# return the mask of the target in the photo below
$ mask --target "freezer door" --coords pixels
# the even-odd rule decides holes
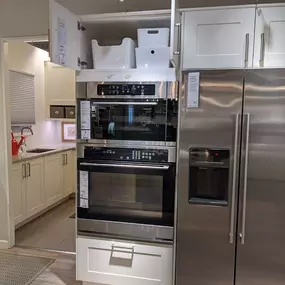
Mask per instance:
[[[237,256],[236,285],[248,284],[253,285],[285,285],[285,207],[284,203],[285,199],[285,70],[264,70],[248,71],[246,76],[242,154],[240,192],[239,225],[238,232],[240,240],[238,241]]]
[[[244,75],[243,71],[223,71],[204,71],[198,74],[192,73],[184,73],[180,106],[179,160],[178,165],[177,212],[178,210],[177,229],[176,268],[176,285],[182,285],[196,284],[203,285],[231,285],[234,281],[236,214],[236,204],[239,163],[240,136],[243,84]],[[200,80],[199,89],[195,84]],[[195,100],[195,94],[200,93]]]

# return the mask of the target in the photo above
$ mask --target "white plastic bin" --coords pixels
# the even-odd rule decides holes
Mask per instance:
[[[92,40],[93,64],[94,64],[93,69],[131,69],[136,67],[135,60],[135,50],[136,44],[132,39],[128,38],[124,38],[121,45],[113,46],[99,46],[98,41],[96,40]]]
[[[148,29],[138,29],[138,47],[140,48],[153,47],[151,48],[160,47],[168,47],[169,45],[169,28],[152,28]]]
[[[137,68],[168,68],[170,64],[170,48],[166,47],[163,48],[136,48],[136,58]]]

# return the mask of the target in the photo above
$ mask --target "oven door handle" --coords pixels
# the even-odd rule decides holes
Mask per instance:
[[[129,168],[146,169],[164,170],[168,170],[169,168],[169,166],[167,165],[159,165],[155,166],[147,165],[133,165],[115,164],[91,163],[87,163],[83,162],[85,163],[80,163],[80,166],[88,166],[105,167],[114,167]]]
[[[107,104],[112,105],[151,105],[153,106],[158,105],[158,102],[127,102],[129,101],[123,102],[96,102],[95,100],[94,105],[109,105]]]

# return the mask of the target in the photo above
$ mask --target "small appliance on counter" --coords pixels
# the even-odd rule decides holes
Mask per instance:
[[[128,38],[124,38],[121,45],[106,46],[100,46],[97,40],[92,40],[93,64],[93,69],[131,69],[136,67],[135,60],[135,50],[136,44],[132,39]]]
[[[168,68],[170,60],[169,35],[169,28],[154,28],[152,29],[138,29],[138,48],[136,48],[136,56],[137,68]]]

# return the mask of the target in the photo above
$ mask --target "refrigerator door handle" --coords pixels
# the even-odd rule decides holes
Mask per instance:
[[[234,238],[235,214],[236,194],[236,176],[237,172],[238,152],[238,140],[239,124],[240,114],[236,114],[235,119],[235,129],[234,144],[234,148],[233,167],[232,186],[231,208],[230,217],[230,231],[229,235],[230,239],[230,243],[233,244],[234,242]]]
[[[241,240],[241,244],[244,244],[245,242],[245,234],[246,220],[246,216],[247,196],[247,186],[248,168],[248,164],[249,144],[249,137],[250,131],[249,133],[250,127],[250,114],[245,114],[246,118],[246,136],[245,155],[244,174],[243,193],[243,202],[242,207],[243,205],[242,214],[242,218],[241,231],[239,235]]]

